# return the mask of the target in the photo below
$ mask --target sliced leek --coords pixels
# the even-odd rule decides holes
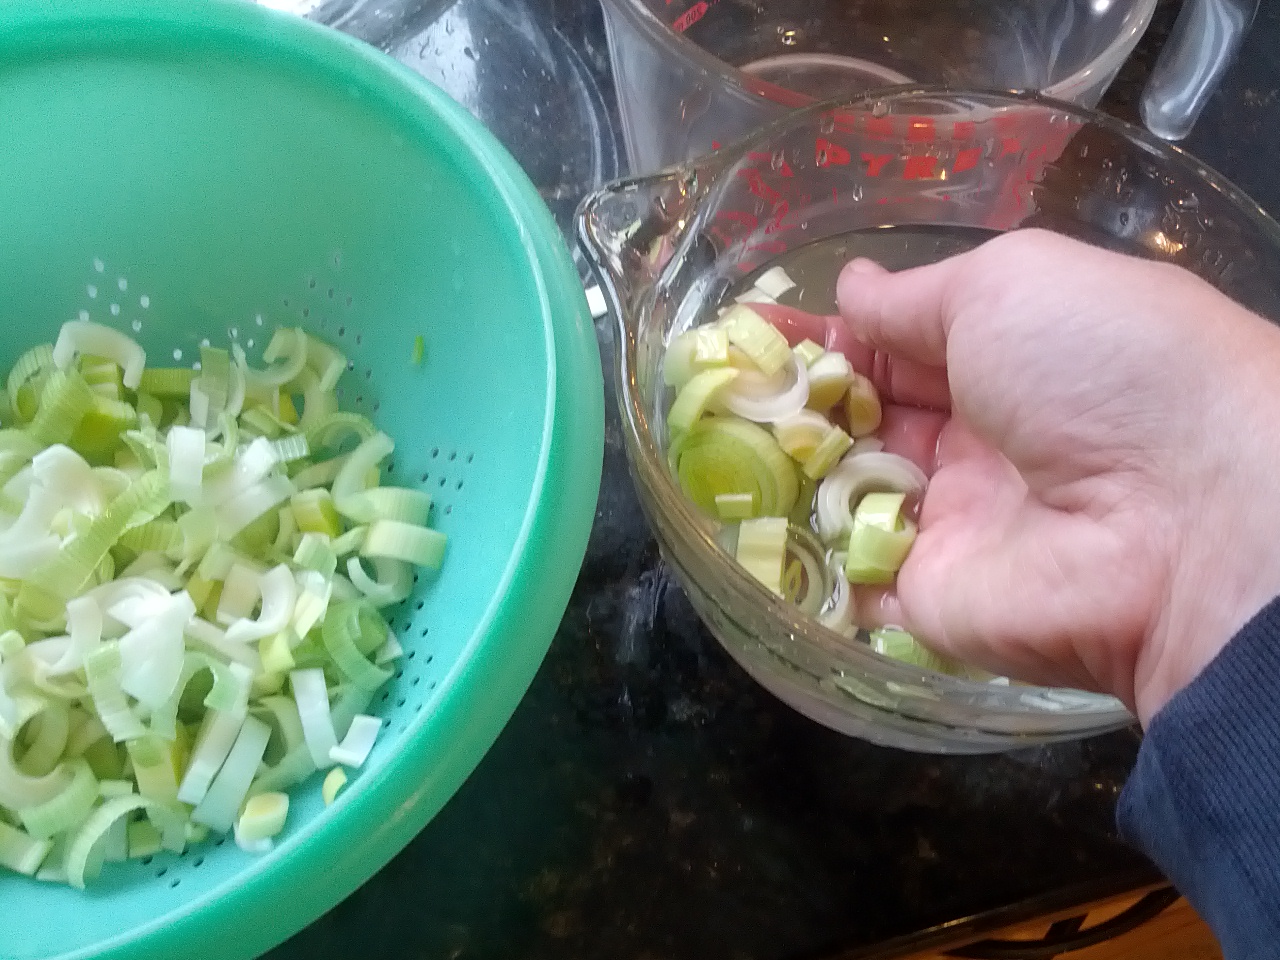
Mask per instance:
[[[142,347],[114,328],[77,320],[64,326],[58,340],[23,353],[7,379],[0,442],[0,869],[82,887],[106,864],[198,843],[210,831],[233,832],[246,849],[265,850],[285,824],[286,791],[319,770],[364,764],[382,725],[365,712],[374,691],[389,680],[401,649],[378,609],[406,600],[413,589],[415,567],[439,568],[447,541],[430,526],[432,497],[414,488],[380,486],[378,468],[394,446],[365,416],[337,411],[336,384],[349,363],[339,351],[298,329],[277,330],[264,355],[265,369],[248,369],[244,349],[201,346],[199,368],[148,368]],[[699,369],[728,368],[729,336],[713,330],[695,343]],[[340,785],[331,772],[324,800],[331,803]]]

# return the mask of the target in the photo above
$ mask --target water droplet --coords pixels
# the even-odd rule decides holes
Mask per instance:
[[[824,114],[820,117],[819,124],[819,131],[826,136],[834,132],[835,126],[834,118],[829,114]]]
[[[183,354],[182,349],[174,349],[172,356],[175,361],[181,361]]]
[[[255,317],[255,322],[257,326],[262,326],[264,322],[263,318],[261,314],[257,314]]]
[[[1119,223],[1122,228],[1127,227],[1131,218],[1127,211],[1121,211],[1119,215]]]
[[[878,118],[887,115],[889,111],[889,106],[884,100],[877,100],[872,107],[872,115]]]
[[[205,338],[200,341],[200,346],[206,348],[210,346],[211,342],[209,338]]]
[[[247,348],[252,349],[255,345],[255,340],[251,338],[247,340]]]
[[[110,311],[113,316],[118,316],[120,313],[120,307],[118,303],[111,303],[110,306]]]
[[[127,290],[128,282],[126,278],[120,277],[117,282],[118,289],[123,292]]]
[[[150,305],[150,297],[144,294],[140,298],[139,302],[141,307],[144,309],[148,309]]]
[[[95,258],[93,262],[93,267],[96,272],[100,273],[104,272],[105,268],[105,264],[101,259]]]
[[[98,288],[94,285],[91,284],[86,287],[89,298],[96,298],[98,293]]]
[[[143,324],[141,320],[136,319],[132,321],[131,326],[134,332],[141,332]]]
[[[81,309],[78,313],[79,320],[84,321],[88,321],[90,317],[89,310]]]
[[[863,198],[863,188],[861,184],[857,184],[851,189],[850,193],[851,199],[855,202],[860,202]]]
[[[1089,148],[1087,144],[1081,146],[1079,153],[1079,157],[1082,159],[1087,158],[1089,150]]]
[[[771,169],[776,171],[782,168],[786,160],[784,151],[780,149],[771,154],[770,165]]]

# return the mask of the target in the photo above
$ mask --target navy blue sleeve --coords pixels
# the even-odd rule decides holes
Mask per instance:
[[[1117,816],[1122,835],[1151,858],[1207,922],[1219,940],[1227,960],[1280,957],[1280,602],[1279,598],[1260,611],[1189,686],[1176,694],[1154,718],[1140,749],[1136,766],[1121,796]]]

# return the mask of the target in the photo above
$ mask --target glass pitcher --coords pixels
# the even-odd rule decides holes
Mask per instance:
[[[1158,0],[602,0],[624,135],[633,174],[647,173],[710,151],[719,143],[728,143],[797,106],[895,84],[944,85],[959,89],[1031,90],[1087,106],[1095,106],[1150,22]],[[1145,89],[1141,105],[1144,122],[1158,136],[1173,140],[1184,138],[1234,55],[1256,11],[1259,0],[1187,0]]]
[[[619,323],[615,376],[628,456],[643,507],[662,549],[704,621],[736,660],[778,697],[830,727],[885,745],[938,752],[981,752],[1102,732],[1132,721],[1118,701],[1087,693],[973,681],[937,674],[880,657],[861,639],[845,639],[780,599],[742,571],[718,542],[719,527],[685,499],[667,467],[665,413],[670,401],[660,370],[665,347],[675,335],[709,316],[752,272],[783,258],[839,241],[837,266],[856,253],[868,252],[893,268],[936,259],[964,238],[1033,225],[1189,268],[1247,306],[1280,322],[1280,228],[1224,179],[1142,131],[1091,111],[1031,95],[970,94],[924,89],[825,104],[795,112],[737,145],[656,175],[614,183],[583,201],[578,220],[579,236]]]

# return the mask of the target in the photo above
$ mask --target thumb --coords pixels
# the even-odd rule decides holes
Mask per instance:
[[[837,301],[840,312],[856,337],[868,345],[900,358],[935,367],[945,367],[947,338],[953,317],[953,302],[955,293],[970,266],[970,254],[964,253],[936,263],[892,273],[870,260],[863,258],[853,260],[842,270],[837,285]]]

